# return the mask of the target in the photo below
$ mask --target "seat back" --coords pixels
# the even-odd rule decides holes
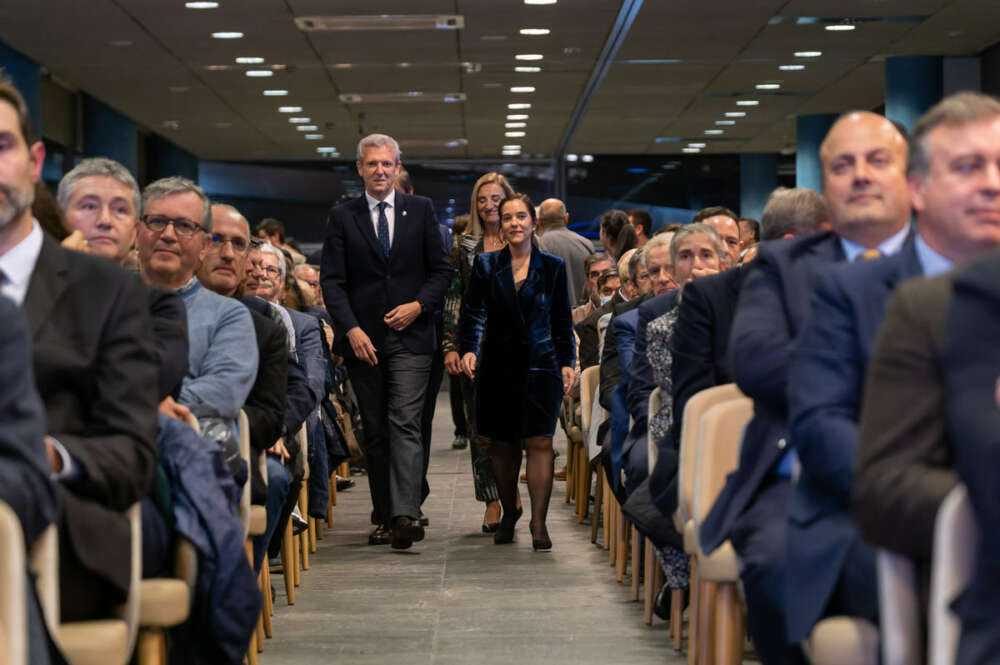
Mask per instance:
[[[700,423],[696,454],[691,518],[694,522],[696,530],[709,511],[725,483],[727,475],[737,467],[743,431],[753,414],[753,401],[743,396],[714,405],[703,413]]]
[[[694,478],[699,427],[702,415],[714,405],[743,396],[737,386],[732,383],[706,389],[695,394],[686,403],[682,417],[678,468],[678,506],[682,525],[692,518],[694,485]]]
[[[910,558],[880,548],[877,552],[876,562],[882,661],[883,665],[910,665],[923,662],[922,629],[920,616],[920,605],[916,566]]]
[[[582,371],[580,382],[581,428],[583,432],[584,440],[588,440],[588,433],[591,427],[593,404],[595,402],[596,394],[599,384],[599,365],[594,365]]]
[[[250,524],[251,490],[251,480],[252,474],[249,474],[251,461],[250,434],[249,422],[245,411],[241,409],[238,414],[239,446],[240,457],[244,462],[248,471],[248,478],[242,490],[239,507],[239,517],[244,533],[244,541],[248,535]]]
[[[0,586],[0,663],[15,665],[27,665],[28,661],[27,610],[25,545],[19,520],[13,511],[7,504],[0,502],[0,579],[4,580]]]
[[[951,665],[955,663],[961,626],[958,618],[951,609],[952,602],[968,585],[973,573],[979,538],[978,528],[972,506],[964,485],[959,484],[949,492],[938,511],[935,523],[929,602],[928,631],[928,665]]]
[[[661,393],[661,389],[657,387],[649,394],[648,409],[648,418],[650,419],[659,412],[662,406]],[[651,433],[647,432],[648,459],[648,471],[650,475],[652,474],[658,458],[658,447]]]
[[[125,622],[128,636],[126,653],[131,655],[134,651],[139,629],[140,595],[142,576],[142,527],[141,504],[137,502],[126,511],[126,516],[129,520],[131,536],[130,543],[131,569],[129,588],[125,603],[118,608],[118,616]]]
[[[304,470],[303,481],[309,480],[310,472],[308,458],[308,435],[306,425],[307,424],[303,423],[296,435],[300,448],[303,459]]]
[[[59,624],[61,613],[59,586],[59,556],[58,527],[53,523],[43,531],[30,550],[28,564],[36,579],[36,588],[43,615],[50,630],[53,635]]]

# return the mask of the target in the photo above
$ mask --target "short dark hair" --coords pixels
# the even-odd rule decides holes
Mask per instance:
[[[750,227],[752,234],[753,238],[753,242],[756,243],[760,241],[760,224],[757,220],[750,218],[741,218],[737,220],[738,224],[742,223],[746,223]]]
[[[13,83],[11,79],[0,72],[0,100],[5,101],[13,107],[18,117],[19,128],[23,139],[27,146],[31,146],[37,140],[29,109],[23,96]]]
[[[930,132],[940,126],[959,127],[1000,116],[1000,102],[995,97],[977,92],[960,92],[947,96],[926,112],[918,119],[912,134],[909,138],[908,172],[921,177],[925,177],[929,168],[930,156],[926,140]]]
[[[533,226],[537,226],[537,215],[535,207],[532,201],[528,195],[524,193],[517,193],[515,192],[505,198],[498,206],[498,211],[502,218],[502,211],[505,205],[515,200],[520,201],[526,206],[532,221]]]
[[[279,220],[272,218],[263,218],[256,227],[255,233],[259,235],[262,230],[267,236],[271,236],[277,234],[280,242],[284,243],[286,231],[284,224]]]
[[[633,209],[626,212],[628,216],[632,221],[633,226],[642,228],[642,233],[648,238],[650,236],[652,231],[653,221],[649,212],[643,209]]]
[[[624,227],[629,226],[628,218],[628,214],[624,211],[617,209],[611,209],[601,215],[600,228],[610,239],[612,243],[616,243],[621,232]]]
[[[589,278],[589,274],[592,267],[595,264],[606,260],[614,263],[613,258],[607,254],[603,253],[595,253],[587,256],[584,263],[585,272],[587,277]]]
[[[610,268],[602,272],[602,273],[598,278],[598,288],[602,288],[608,280],[614,278],[621,279],[618,270],[615,268]]]
[[[824,197],[811,188],[790,188],[779,187],[771,193],[763,211],[761,220],[763,228],[762,237],[764,241],[780,239],[789,234],[799,236],[818,231],[821,223],[828,220],[827,206]]]
[[[724,215],[729,217],[735,221],[738,220],[738,216],[729,208],[722,206],[712,206],[701,209],[692,217],[691,223],[699,223],[708,218],[720,215]]]
[[[659,235],[663,233],[675,233],[685,225],[678,223],[669,223],[662,226],[655,231],[653,235]]]

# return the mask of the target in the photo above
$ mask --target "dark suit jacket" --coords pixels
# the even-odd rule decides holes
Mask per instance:
[[[252,503],[262,506],[266,500],[266,488],[256,460],[281,437],[285,408],[284,397],[288,388],[288,354],[285,334],[282,328],[267,317],[254,310],[250,310],[255,330],[259,358],[256,379],[243,407],[248,419],[250,428],[250,443],[253,453],[253,459],[250,470]]]
[[[771,474],[786,451],[787,375],[792,346],[805,318],[811,286],[815,276],[833,263],[845,260],[840,240],[833,232],[822,232],[798,238],[763,243],[741,289],[729,344],[729,358],[735,381],[743,393],[754,400],[754,415],[745,432],[738,469],[731,474],[700,530],[701,543],[706,552],[711,552],[728,538],[734,522],[752,501],[763,481]],[[753,353],[736,353],[741,350],[754,349]]]
[[[574,327],[579,339],[579,353],[582,369],[598,364],[600,360],[599,354],[600,344],[598,325],[600,317],[607,313],[613,312],[614,306],[626,302],[618,290],[608,302],[598,308],[586,318]]]
[[[129,543],[130,527],[123,511],[151,493],[157,462],[157,396],[159,372],[153,339],[148,292],[140,280],[107,260],[67,250],[46,235],[22,306],[32,329],[34,368],[38,389],[46,407],[49,434],[64,445],[80,469],[78,478],[60,483],[64,505],[62,551],[70,547],[85,570],[109,585],[107,603],[123,597],[128,587],[130,566]],[[75,592],[71,582],[63,576],[62,589],[64,597]]]
[[[650,298],[649,294],[615,306],[612,313],[612,318],[606,330],[602,356],[600,361],[599,402],[606,409],[611,410],[612,394],[621,381],[622,373],[618,360],[618,346],[613,324],[614,318],[637,307]]]
[[[157,287],[149,287],[149,298],[155,346],[158,355],[159,377],[159,389],[158,394],[161,399],[169,395],[177,399],[180,393],[181,384],[188,371],[189,351],[187,313],[182,297],[178,293]]]
[[[399,335],[402,342],[411,353],[433,353],[437,346],[434,322],[434,311],[440,309],[451,272],[432,205],[429,199],[396,192],[395,197],[395,221],[393,241],[388,262],[384,257],[372,223],[365,195],[334,207],[329,216],[321,263],[321,280],[325,304],[335,323],[337,352],[347,358],[354,357],[345,335],[357,325],[367,334],[377,351],[381,353],[387,328],[383,320],[384,315],[400,304],[417,301],[422,305],[422,313]]]
[[[946,396],[942,366],[945,341],[945,319],[952,288],[952,273],[928,279],[918,278],[901,284],[891,298],[871,353],[861,409],[857,448],[850,487],[851,515],[865,539],[875,545],[924,561],[930,561],[935,516],[942,500],[956,483],[953,447],[946,425]]]
[[[675,289],[650,299],[639,306],[633,355],[631,365],[627,368],[622,368],[623,372],[628,371],[629,381],[627,401],[629,411],[635,421],[634,429],[639,425],[641,437],[645,434],[649,395],[656,386],[651,366],[646,351],[648,343],[646,329],[651,321],[665,314],[676,306],[680,295],[680,289]]]
[[[883,259],[836,266],[819,276],[811,296],[808,316],[794,348],[788,374],[789,434],[802,468],[790,500],[787,537],[788,610],[786,617],[788,639],[793,642],[803,640],[823,615],[853,548],[864,547],[849,514],[851,471],[857,445],[859,412],[869,355],[888,300],[895,287],[905,279],[922,274],[912,236],[898,254]],[[874,570],[874,552],[868,548],[867,559]]]

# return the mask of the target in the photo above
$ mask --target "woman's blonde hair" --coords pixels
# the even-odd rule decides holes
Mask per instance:
[[[482,187],[488,184],[496,184],[502,188],[504,193],[504,199],[510,198],[515,192],[505,177],[501,174],[494,172],[489,172],[480,177],[476,182],[471,194],[470,219],[464,233],[469,235],[478,236],[482,235],[484,231],[484,224],[479,216],[477,202],[479,191]]]

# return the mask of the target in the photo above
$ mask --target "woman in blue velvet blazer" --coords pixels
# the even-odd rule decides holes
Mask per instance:
[[[527,476],[532,506],[531,530],[535,550],[552,548],[545,525],[553,475],[552,439],[564,393],[574,381],[575,346],[567,291],[565,262],[560,258],[540,251],[532,242],[536,222],[534,205],[525,194],[515,194],[500,204],[501,230],[509,245],[502,250],[478,255],[464,300],[461,322],[462,370],[477,381],[477,416],[480,434],[491,440],[490,452],[504,513],[493,541],[498,544],[512,542],[521,509],[517,507],[517,484],[523,446],[527,453]]]

